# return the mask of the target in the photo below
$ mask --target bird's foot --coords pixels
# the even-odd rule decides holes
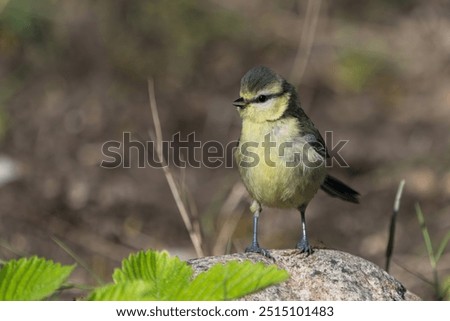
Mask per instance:
[[[275,260],[267,249],[262,248],[256,243],[257,244],[252,244],[248,247],[245,250],[246,253],[257,253],[262,255],[266,257]]]
[[[313,249],[312,248],[309,244],[308,240],[304,238],[302,238],[297,244],[297,249],[299,249],[301,253],[306,253],[307,256],[311,255],[313,253]]]

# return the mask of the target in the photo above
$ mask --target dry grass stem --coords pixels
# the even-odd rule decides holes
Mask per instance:
[[[234,215],[230,216],[230,213],[233,213],[239,205],[241,201],[246,195],[246,191],[244,186],[241,182],[237,182],[233,187],[227,198],[223,204],[219,213],[219,218],[227,216],[224,223],[222,225],[215,243],[213,249],[213,255],[222,255],[226,248],[230,238],[234,231],[242,215]]]
[[[394,203],[393,212],[391,218],[388,243],[386,251],[386,262],[385,269],[388,273],[390,266],[390,262],[392,257],[395,235],[395,231],[397,215],[399,211],[400,203],[400,201],[402,194],[405,182],[404,178],[400,183],[397,191]]]
[[[300,83],[302,78],[309,60],[315,36],[316,29],[319,16],[320,12],[321,0],[308,0],[306,12],[304,21],[302,25],[302,29],[301,36],[298,46],[296,55],[290,77],[291,82],[297,87]]]
[[[163,155],[162,134],[161,126],[157,106],[154,90],[154,84],[152,79],[148,79],[148,89],[150,106],[154,125],[155,133],[156,152],[160,162],[163,164],[162,168],[172,194],[180,214],[188,232],[192,243],[195,249],[197,257],[201,257],[204,256],[204,252],[202,248],[202,242],[201,233],[195,228],[183,201],[181,195],[171,171]]]

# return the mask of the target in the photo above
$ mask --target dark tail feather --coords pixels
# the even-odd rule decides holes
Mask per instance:
[[[322,184],[320,188],[333,197],[337,197],[343,200],[354,203],[359,203],[359,193],[354,190],[339,180],[329,175],[327,175],[324,182]]]

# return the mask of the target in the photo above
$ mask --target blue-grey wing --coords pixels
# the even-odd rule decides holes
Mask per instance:
[[[311,133],[306,134],[302,136],[302,139],[308,143],[318,154],[324,158],[329,158],[329,155],[324,141],[321,135],[317,131],[316,135]]]

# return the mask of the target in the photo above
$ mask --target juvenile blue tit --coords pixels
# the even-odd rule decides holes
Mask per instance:
[[[322,136],[300,106],[296,88],[269,68],[261,66],[249,70],[241,79],[240,97],[233,102],[237,109],[242,120],[242,128],[238,147],[235,151],[235,156],[241,178],[250,195],[254,200],[250,208],[253,214],[253,237],[251,245],[246,248],[246,252],[255,252],[270,257],[270,253],[258,245],[258,221],[263,206],[278,208],[296,208],[301,212],[302,230],[300,239],[296,247],[302,252],[313,253],[307,237],[305,211],[309,203],[320,188],[332,196],[354,203],[359,203],[359,193],[335,178],[327,174],[325,166],[325,161],[329,156]]]

